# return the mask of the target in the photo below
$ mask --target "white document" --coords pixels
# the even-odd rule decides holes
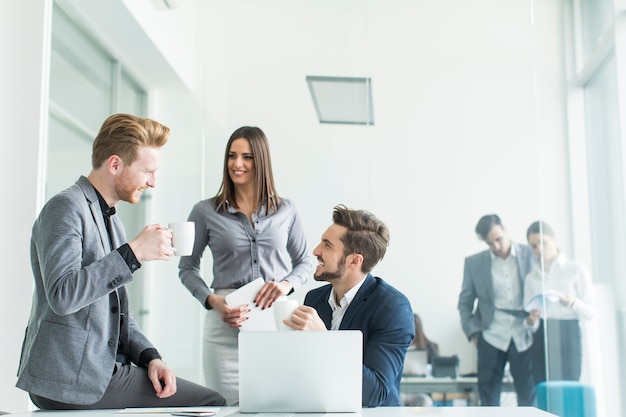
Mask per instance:
[[[529,312],[535,309],[539,309],[541,312],[542,318],[544,314],[543,310],[544,308],[544,296],[545,298],[545,304],[548,305],[552,303],[558,303],[562,294],[562,292],[554,290],[548,290],[545,292],[537,295],[531,298],[524,309]]]
[[[250,311],[248,314],[248,320],[244,321],[239,329],[242,331],[275,331],[277,330],[274,318],[273,306],[264,310],[254,304],[254,299],[257,294],[265,283],[264,279],[260,277],[241,287],[230,294],[226,295],[225,300],[227,305],[235,307],[244,304],[248,304]]]

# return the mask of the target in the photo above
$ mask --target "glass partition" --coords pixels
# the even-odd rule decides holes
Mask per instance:
[[[437,392],[430,379],[405,381],[403,388],[422,386],[434,405],[481,405],[477,348],[462,328],[458,310],[466,259],[479,252],[490,256],[495,240],[476,237],[475,226],[483,214],[500,214],[507,237],[533,258],[533,268],[517,269],[519,288],[504,287],[514,304],[493,304],[493,310],[514,310],[498,315],[498,325],[516,326],[531,345],[520,342],[519,350],[527,350],[538,405],[560,416],[564,407],[584,398],[589,408],[585,417],[625,416],[617,399],[624,387],[619,370],[625,368],[619,350],[626,336],[617,312],[624,308],[625,243],[624,170],[620,111],[618,56],[614,44],[616,16],[610,1],[577,0],[540,2],[447,0],[439,2],[321,0],[314,2],[232,0],[228,2],[192,2],[195,12],[194,55],[200,80],[194,87],[202,107],[203,192],[191,191],[200,198],[215,194],[221,177],[223,148],[230,133],[240,125],[257,124],[269,135],[278,189],[301,207],[312,250],[330,220],[331,207],[340,203],[370,210],[386,221],[393,235],[386,259],[373,271],[407,294],[430,337],[438,345],[439,355],[461,358],[454,392]],[[56,173],[71,159],[88,161],[90,138],[112,108],[145,114],[146,92],[121,68],[122,64],[92,53],[64,55],[66,46],[54,51],[51,95],[57,107],[50,126],[49,181],[69,182]],[[305,75],[371,78],[376,126],[321,126],[306,89]],[[500,404],[518,406],[513,380],[518,371],[505,366]],[[165,350],[178,351],[183,344],[202,343],[200,329],[190,327],[184,340],[169,340]],[[129,237],[144,223],[145,209],[133,207],[126,222]],[[169,163],[183,173],[190,154],[173,143],[166,150],[180,156]],[[93,114],[83,116],[84,108],[75,108],[74,91],[83,92],[95,103]],[[162,317],[173,312],[151,308],[150,327],[163,335]],[[136,315],[141,315],[150,303],[141,291],[131,294]],[[198,358],[171,356],[167,361],[182,368],[199,367]],[[183,290],[162,295],[174,304],[197,302]],[[193,117],[171,111],[162,115],[181,125]],[[574,384],[574,397],[551,390],[563,382]],[[208,284],[213,280],[208,250],[202,272]],[[83,75],[74,64],[83,55],[92,67]],[[153,277],[139,286],[154,293],[160,290]],[[313,282],[293,295],[301,301]],[[75,145],[63,146],[52,138],[71,139]],[[535,310],[540,312],[532,324],[526,315]],[[534,221],[543,221],[536,232],[528,231]],[[73,29],[71,38],[86,38]],[[71,126],[66,120],[84,120]],[[205,314],[198,303],[197,315]],[[115,83],[106,74],[119,77]]]
[[[82,26],[80,20],[75,20],[56,3],[53,9],[49,120],[46,166],[46,199],[73,184],[80,175],[88,175],[91,169],[91,147],[102,123],[111,113],[124,112],[139,115],[146,115],[147,94],[113,57]],[[150,199],[150,193],[146,192],[138,206],[131,209],[125,205],[119,205],[118,214],[124,222],[128,236],[135,236],[145,224],[146,201]],[[143,315],[143,271],[139,270],[129,288],[133,301],[133,311],[140,322]]]
[[[113,105],[111,99],[113,63],[110,57],[95,43],[90,39],[70,17],[57,6],[53,8],[52,50],[50,78],[50,100],[56,109],[68,118],[72,118],[75,124],[79,124],[91,130],[97,129],[102,122],[110,113]]]

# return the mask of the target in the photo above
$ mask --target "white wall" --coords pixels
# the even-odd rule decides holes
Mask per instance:
[[[154,94],[150,115],[173,128],[172,138],[163,152],[162,166],[148,215],[149,220],[162,223],[185,218],[195,201],[215,194],[220,183],[224,146],[232,130],[246,123],[263,127],[270,140],[279,193],[295,200],[303,212],[311,251],[330,222],[332,207],[339,203],[370,210],[389,224],[393,238],[387,256],[374,272],[404,291],[425,323],[428,336],[439,343],[444,354],[461,354],[462,373],[475,369],[475,353],[462,334],[456,309],[464,256],[484,248],[473,234],[474,223],[486,212],[500,213],[515,240],[523,241],[527,224],[540,217],[554,224],[565,243],[568,239],[569,204],[564,124],[561,1],[549,0],[534,5],[533,23],[528,3],[515,0],[440,0],[436,2],[408,0],[321,0],[314,2],[284,0],[248,1],[243,0],[181,1],[181,9],[150,19],[145,16],[148,0],[132,5],[124,1],[67,0],[98,39],[130,65],[131,71]],[[21,281],[12,299],[16,317],[9,330],[10,350],[0,361],[12,372],[3,372],[0,381],[11,387],[32,287],[27,249],[30,226],[38,208],[30,190],[35,189],[41,98],[34,92],[29,100],[17,86],[41,85],[41,46],[38,53],[21,47],[15,58],[26,64],[2,69],[2,81],[26,101],[7,138],[26,137],[34,143],[19,146],[20,173],[32,178],[26,188],[15,183],[4,195],[23,195],[19,201],[32,199],[29,210],[19,209],[16,235],[24,242],[7,251],[18,266]],[[178,282],[176,262],[147,264],[150,275],[144,284],[150,315],[146,330],[178,374],[200,381],[201,307]],[[376,126],[318,125],[305,81],[305,75],[372,76]],[[2,34],[19,35],[29,44],[40,45],[44,25],[32,16],[42,15],[45,2],[41,0],[34,6],[0,4],[1,19],[22,24],[3,25]],[[176,53],[153,34],[159,29],[172,33],[182,24],[195,28],[195,39],[185,38],[195,53]],[[14,8],[22,9],[24,19],[14,19]],[[10,48],[2,35],[2,50]]]
[[[32,275],[30,271],[29,248],[30,228],[37,213],[41,189],[39,181],[40,163],[40,144],[43,140],[47,110],[47,80],[49,48],[49,27],[51,15],[51,0],[24,1],[0,1],[0,47],[4,64],[0,66],[0,118],[3,131],[2,142],[4,161],[0,166],[2,204],[0,204],[0,214],[4,222],[4,237],[0,244],[2,271],[2,317],[0,321],[0,332],[2,339],[0,346],[0,410],[9,412],[24,410],[28,407],[28,395],[14,387],[22,342],[30,308],[32,288]]]
[[[157,42],[153,50],[165,53],[166,75],[154,81],[152,72],[144,85],[157,93],[151,115],[173,126],[173,139],[164,151],[163,166],[149,217],[162,223],[186,216],[195,200],[214,195],[220,183],[225,142],[234,129],[246,123],[262,127],[270,138],[277,184],[282,195],[295,199],[304,214],[311,250],[330,221],[332,207],[339,203],[370,209],[389,224],[393,238],[387,256],[375,271],[405,292],[424,321],[428,334],[441,345],[444,354],[461,354],[463,373],[475,370],[474,352],[461,333],[456,304],[462,276],[463,257],[484,247],[473,235],[474,222],[487,211],[500,213],[516,241],[523,241],[527,224],[540,217],[553,223],[564,242],[568,241],[569,210],[563,100],[564,79],[561,2],[547,1],[535,6],[532,18],[528,3],[500,0],[417,2],[411,0],[323,1],[312,2],[231,0],[182,2],[183,10],[154,12],[147,1],[126,5],[146,38],[169,26],[176,35],[183,16],[195,16],[195,33],[194,78],[181,81],[192,86],[196,99],[156,84],[162,79],[178,79],[182,72],[171,63],[188,63],[185,52],[177,54]],[[150,318],[146,329],[172,365],[189,378],[199,380],[200,306],[178,283],[175,263],[149,265],[153,277],[146,282]],[[372,76],[376,123],[375,127],[318,125],[305,82],[305,75]],[[101,10],[86,17],[108,47],[126,56],[122,35],[108,36],[102,3],[88,2]],[[204,273],[210,282],[210,261]],[[179,312],[162,306],[179,305]],[[194,111],[205,116],[200,121]]]
[[[529,3],[514,0],[436,1],[393,0],[345,1],[322,0],[314,2],[229,0],[197,3],[207,10],[197,15],[205,35],[204,48],[197,53],[207,69],[205,96],[208,127],[207,177],[219,177],[223,147],[230,133],[241,124],[262,126],[270,139],[278,192],[297,201],[303,212],[311,249],[331,221],[331,208],[338,203],[369,209],[389,224],[392,238],[387,256],[374,271],[405,292],[424,321],[427,335],[439,343],[444,354],[461,354],[461,372],[475,370],[474,350],[463,337],[456,308],[462,277],[463,257],[486,248],[472,232],[480,215],[499,212],[515,240],[524,242],[526,226],[540,217],[554,224],[567,251],[569,216],[564,105],[563,31],[561,1],[536,1],[532,23]],[[319,125],[305,82],[305,75],[372,76],[375,127]],[[206,192],[212,195],[218,189],[212,185]]]

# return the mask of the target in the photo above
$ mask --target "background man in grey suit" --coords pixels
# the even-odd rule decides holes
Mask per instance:
[[[523,318],[523,280],[532,269],[534,258],[530,250],[527,246],[514,243],[508,238],[506,229],[497,215],[492,214],[481,217],[475,229],[478,236],[489,246],[488,250],[470,256],[465,259],[463,284],[458,303],[462,326],[465,333],[477,348],[478,360],[478,388],[482,406],[499,406],[504,367],[508,360],[516,389],[518,405],[535,405],[535,385],[532,374],[529,348],[532,343],[532,331]]]
[[[87,178],[82,175],[74,185],[53,197],[47,202],[33,225],[31,243],[31,261],[35,284],[32,307],[19,365],[17,387],[28,391],[33,402],[42,409],[78,409],[218,405],[225,405],[225,399],[215,391],[176,377],[161,359],[160,355],[138,327],[129,311],[126,284],[132,281],[132,275],[144,261],[167,260],[174,254],[171,245],[171,231],[157,224],[146,226],[134,240],[127,242],[122,223],[114,213],[117,201],[138,202],[143,191],[155,185],[155,173],[159,166],[160,150],[169,137],[169,128],[155,121],[124,114],[115,114],[106,120],[94,142],[92,152],[92,170]]]

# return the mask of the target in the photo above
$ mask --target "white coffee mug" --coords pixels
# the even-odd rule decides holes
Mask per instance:
[[[290,320],[291,316],[298,306],[298,300],[291,300],[284,296],[277,298],[272,307],[274,311],[274,317],[277,330],[281,331],[294,330],[283,323],[283,320]]]
[[[188,256],[192,254],[195,240],[195,222],[177,222],[175,223],[170,223],[168,226],[172,234],[172,246],[176,256]]]

